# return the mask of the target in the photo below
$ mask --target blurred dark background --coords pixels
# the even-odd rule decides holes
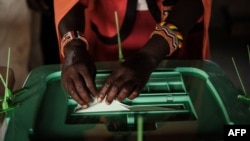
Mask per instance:
[[[239,78],[238,78],[232,59],[233,58],[237,67],[240,76],[243,84],[248,95],[250,95],[250,78],[249,74],[250,70],[250,60],[247,46],[250,45],[250,0],[213,0],[212,15],[211,20],[210,33],[210,37],[212,61],[216,62],[225,72],[226,74],[236,86],[240,89],[242,89]]]

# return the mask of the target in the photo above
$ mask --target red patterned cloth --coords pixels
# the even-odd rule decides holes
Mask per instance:
[[[65,14],[78,2],[80,2],[88,7],[87,12],[87,18],[88,23],[85,31],[85,35],[89,42],[90,49],[89,50],[91,54],[96,61],[111,61],[118,60],[118,49],[117,44],[108,43],[104,43],[97,35],[95,31],[93,31],[90,23],[93,23],[97,27],[99,34],[108,38],[112,38],[117,34],[115,22],[114,11],[117,11],[118,15],[119,23],[120,27],[124,24],[126,11],[130,8],[127,8],[128,0],[98,0],[94,1],[82,0],[54,0],[55,12],[55,23],[57,28],[60,21]],[[212,0],[202,0],[204,7],[204,15],[199,22],[198,20],[196,25],[200,24],[202,28],[199,30],[195,30],[188,35],[186,39],[182,48],[177,50],[174,54],[167,58],[170,59],[210,59],[209,46],[209,39],[208,30],[210,19]],[[125,58],[133,54],[137,50],[141,48],[147,42],[157,23],[150,12],[147,10],[138,10],[135,12],[136,16],[133,26],[131,28],[130,32],[126,38],[122,40],[122,45],[123,51]],[[159,9],[163,7],[161,5],[161,0],[158,0],[158,5]],[[60,41],[61,38],[58,33],[58,38]]]

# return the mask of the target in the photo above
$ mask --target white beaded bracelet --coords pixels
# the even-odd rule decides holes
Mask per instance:
[[[86,43],[86,45],[87,51],[89,47],[88,42],[84,35],[79,31],[70,31],[66,33],[65,33],[61,41],[60,53],[63,58],[65,57],[64,53],[64,49],[66,45],[70,42],[75,39],[80,40]]]

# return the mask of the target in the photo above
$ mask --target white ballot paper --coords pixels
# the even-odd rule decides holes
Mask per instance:
[[[76,108],[75,107],[75,112],[77,113],[81,113],[96,112],[100,112],[117,111],[127,111],[129,110],[128,106],[125,105],[116,100],[112,100],[114,101],[109,105],[106,104],[105,99],[101,102],[99,103],[96,98],[95,98],[93,103],[90,104],[88,108],[85,109],[81,107],[82,106],[78,104]]]

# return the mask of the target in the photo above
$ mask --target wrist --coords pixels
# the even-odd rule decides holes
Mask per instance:
[[[65,56],[64,57],[64,66],[66,66],[71,65],[75,63],[80,62],[85,59],[88,55],[89,57],[88,50],[87,51],[86,47],[85,43],[80,41],[81,40],[73,40],[65,46],[64,51]]]
[[[82,57],[86,57],[89,53],[87,49],[87,47],[85,43],[80,40],[73,40],[67,44],[64,48],[64,60],[73,60],[75,61],[81,59]]]
[[[83,47],[83,48],[88,50],[88,42],[84,35],[79,31],[70,31],[66,33],[65,33],[61,40],[60,49],[60,55],[64,58],[66,56],[67,52],[71,51],[72,50],[76,50],[74,49],[78,50],[78,47]]]
[[[168,45],[169,49],[169,54],[166,55],[169,56],[179,48],[181,48],[183,45],[183,38],[182,34],[181,34],[176,26],[170,23],[162,22],[157,25],[156,26],[155,31],[152,33],[151,38],[154,35],[159,35],[163,37],[167,42],[169,46]]]

